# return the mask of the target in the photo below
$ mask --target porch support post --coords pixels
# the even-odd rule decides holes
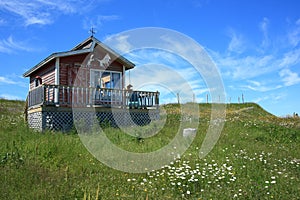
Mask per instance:
[[[126,91],[125,80],[125,67],[123,64],[122,74],[122,78],[121,76],[122,80],[122,92],[123,90],[122,94],[123,92],[122,103],[122,108],[125,108],[126,106],[126,93],[125,89]]]
[[[125,82],[125,67],[123,64],[122,77],[122,88],[125,89],[126,89]]]
[[[60,68],[59,70],[60,65],[58,64],[60,64],[60,60],[59,57],[57,57],[55,63],[55,83],[54,83],[57,87],[59,84],[59,74]],[[58,87],[56,88],[55,89],[55,103],[58,103],[59,99],[59,91]]]

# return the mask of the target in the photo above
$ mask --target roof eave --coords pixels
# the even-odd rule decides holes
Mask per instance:
[[[80,54],[87,53],[91,52],[91,49],[81,49],[83,50],[72,51],[68,51],[64,52],[54,53],[49,56],[43,60],[35,66],[23,74],[23,77],[28,77],[29,75],[37,70],[52,60],[59,57],[63,57],[67,56],[76,55]]]

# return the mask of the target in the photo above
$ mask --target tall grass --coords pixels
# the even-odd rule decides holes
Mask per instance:
[[[86,149],[75,132],[65,133],[47,131],[40,133],[28,128],[22,116],[24,102],[0,100],[0,199],[298,199],[300,195],[300,148],[300,123],[299,118],[278,118],[268,113],[256,104],[240,104],[228,105],[225,127],[217,144],[211,153],[205,159],[199,160],[198,153],[210,121],[210,104],[199,104],[200,120],[196,138],[185,154],[177,158],[171,163],[158,170],[140,174],[131,174],[115,170],[104,165],[93,157]],[[156,150],[168,144],[176,134],[180,112],[178,105],[166,105],[164,108],[168,114],[164,127],[158,134],[148,138],[142,138],[138,136],[154,130],[161,124],[153,124],[133,130],[133,135],[127,135],[120,129],[105,127],[105,132],[107,136],[113,143],[126,150],[134,152],[148,152]]]

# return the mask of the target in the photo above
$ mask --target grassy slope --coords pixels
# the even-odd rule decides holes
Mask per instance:
[[[27,127],[22,117],[24,102],[0,100],[0,199],[80,199],[84,198],[115,199],[209,199],[229,199],[233,198],[244,199],[297,199],[300,195],[300,167],[299,158],[300,152],[300,120],[293,118],[278,118],[268,113],[256,104],[232,104],[227,106],[226,121],[221,137],[213,150],[205,159],[199,160],[198,153],[210,121],[210,104],[200,104],[200,122],[196,138],[186,153],[172,164],[164,169],[146,174],[130,174],[114,170],[104,165],[91,156],[85,148],[76,134],[60,134],[49,132],[37,133]],[[119,130],[107,128],[106,133],[115,144],[125,149],[136,152],[152,151],[166,145],[173,137],[176,130],[180,113],[177,105],[168,105],[164,107],[169,113],[164,129],[157,136],[140,141],[133,137],[126,135]],[[151,127],[143,127],[141,131],[151,131]],[[185,173],[178,176],[179,172]]]

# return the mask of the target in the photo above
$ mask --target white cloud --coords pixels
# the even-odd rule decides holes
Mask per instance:
[[[154,91],[158,90],[161,94],[161,98],[164,103],[173,102],[174,99],[176,99],[176,94],[179,93],[182,102],[193,101],[193,94],[195,94],[197,99],[201,97],[197,96],[203,93],[207,91],[199,82],[201,83],[201,81],[194,80],[194,74],[187,74],[189,70],[179,70],[163,64],[153,64],[146,64],[138,66],[130,72],[131,80],[132,85],[134,90],[143,90]],[[126,84],[129,84],[128,79]]]
[[[15,77],[14,75],[10,75],[14,77],[14,79],[21,79],[19,80],[14,80],[10,78],[2,76],[0,76],[0,85],[17,85],[21,87],[26,87],[29,85],[24,82],[25,81],[24,78],[20,77]]]
[[[279,72],[279,76],[282,78],[282,82],[283,81],[285,86],[291,86],[297,84],[299,84],[300,82],[300,78],[297,73],[293,72],[288,69],[284,69]]]
[[[226,49],[230,52],[241,53],[243,53],[245,49],[245,43],[244,39],[242,35],[237,33],[232,29],[230,29],[228,34],[231,39],[230,43],[229,41],[228,49]]]
[[[106,37],[106,40],[105,38],[104,43],[118,52],[122,54],[126,53],[125,54],[130,52],[133,47],[132,46],[128,40],[130,36],[122,34],[120,35],[115,35]],[[134,54],[130,56],[135,56]]]
[[[263,36],[262,47],[265,48],[269,46],[269,38],[268,33],[269,19],[265,17],[260,24],[260,28],[263,34]]]
[[[4,84],[2,83],[7,84],[16,84],[16,82],[11,80],[12,79],[5,78],[7,77],[0,76],[0,85],[1,83]]]
[[[272,55],[257,55],[239,56],[235,56],[225,55],[215,52],[210,51],[211,54],[218,67],[220,67],[223,76],[227,76],[224,78],[228,78],[238,80],[248,79],[272,72],[282,68],[278,63],[280,62],[280,59],[276,58]]]
[[[249,89],[255,91],[261,92],[265,92],[275,90],[281,88],[282,86],[277,84],[273,85],[275,84],[269,84],[267,85],[266,83],[262,83],[257,81],[253,81],[249,80],[250,81],[246,81],[250,84],[244,85],[241,87],[244,89]]]
[[[271,94],[263,95],[252,100],[255,103],[260,103],[268,101],[269,103],[273,103],[273,104],[277,103],[286,98],[286,94],[280,93],[275,93],[277,94],[272,93]]]
[[[117,15],[99,15],[93,18],[88,18],[88,17],[84,19],[83,24],[83,28],[88,30],[92,27],[98,29],[96,28],[100,29],[102,27],[103,23],[112,21],[121,19],[121,17]]]
[[[23,100],[25,99],[19,96],[8,94],[0,94],[0,98],[4,99],[13,100]]]
[[[286,52],[280,60],[279,65],[282,67],[287,67],[300,63],[300,48]]]
[[[22,18],[24,21],[24,25],[26,26],[30,25],[37,24],[43,25],[50,24],[54,21],[54,18],[61,14],[69,14],[80,13],[86,10],[90,6],[93,1],[89,3],[85,1],[81,0],[76,1],[74,0],[0,0],[0,9],[7,11]]]
[[[300,40],[300,19],[298,19],[295,24],[295,26],[288,34],[288,39],[291,45],[293,46],[297,46],[299,44]]]
[[[249,79],[268,74],[276,73],[280,70],[284,68],[294,66],[300,63],[300,47],[299,49],[287,50],[289,51],[273,54],[268,54],[266,53],[262,54],[242,56],[243,55],[231,55],[223,54],[209,50],[210,54],[220,69],[224,78],[228,78],[232,79],[237,80]]]
[[[6,39],[0,40],[0,52],[5,53],[11,53],[16,50],[27,51],[33,51],[33,49],[28,46],[28,45],[23,42],[17,41],[14,40],[12,36],[10,36]]]
[[[265,96],[263,97],[259,97],[252,100],[254,103],[259,103],[263,101],[265,101],[269,99],[269,96]]]
[[[297,20],[290,34],[282,36],[276,36],[276,41],[272,41],[270,36],[269,27],[270,22],[268,18],[263,18],[259,25],[260,30],[263,34],[263,40],[261,44],[252,44],[248,42],[246,44],[244,37],[239,35],[232,29],[229,30],[229,34],[232,38],[228,45],[228,51],[239,52],[243,52],[245,49],[244,54],[228,54],[228,52],[222,53],[219,51],[208,50],[208,51],[220,69],[224,78],[240,80],[250,79],[265,75],[277,75],[280,70],[294,66],[300,63],[300,48],[296,47],[300,41],[300,19]],[[258,88],[250,84],[250,88],[257,90]],[[262,90],[268,90],[273,88],[273,86],[264,88]],[[283,45],[282,41],[290,41],[290,43],[286,42]],[[245,46],[241,51],[239,46]],[[263,49],[253,48],[259,46]],[[250,51],[252,47],[255,51]],[[270,45],[271,42],[274,45]]]

